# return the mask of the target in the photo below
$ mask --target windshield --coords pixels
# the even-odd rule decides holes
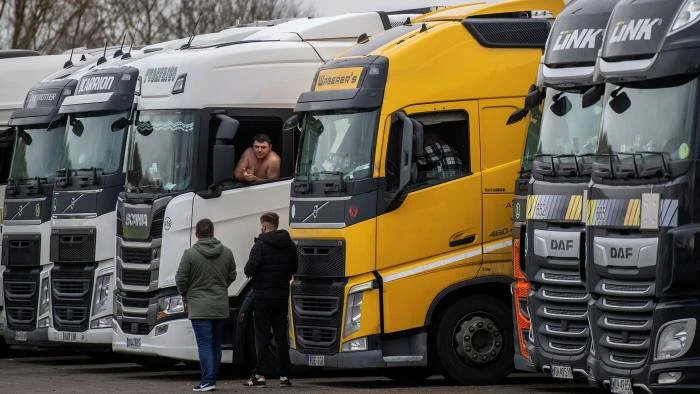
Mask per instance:
[[[21,127],[15,142],[15,147],[10,170],[10,180],[22,180],[36,178],[52,178],[60,167],[63,153],[63,144],[65,132],[65,123],[57,122],[48,130],[44,127]]]
[[[688,159],[691,153],[690,147],[693,117],[695,113],[696,103],[695,98],[697,79],[689,80],[677,81],[674,85],[636,86],[623,87],[616,85],[606,86],[605,103],[600,141],[598,152],[603,155],[612,154],[615,160],[643,162],[649,160],[661,161],[664,163]]]
[[[127,191],[129,186],[141,189],[149,188],[168,192],[186,190],[190,184],[194,154],[196,113],[192,111],[143,111],[138,115],[135,130],[132,137],[129,152],[127,182]]]
[[[602,100],[586,108],[582,106],[583,92],[565,92],[554,89],[547,89],[544,107],[545,112],[542,117],[542,126],[539,144],[537,151],[538,155],[573,155],[578,156],[594,154],[597,147],[602,111]]]
[[[523,156],[521,163],[521,177],[529,177],[532,169],[532,162],[536,153],[539,142],[540,136],[542,117],[542,108],[541,106],[533,108],[530,112],[529,123],[527,130],[525,145]]]
[[[126,133],[127,123],[123,121],[117,122],[128,117],[128,112],[119,112],[118,113],[70,114],[65,135],[64,151],[60,168],[75,169],[100,169],[106,174],[120,171],[124,140]]]
[[[342,177],[346,179],[360,179],[369,177],[370,173],[373,147],[378,123],[379,109],[373,111],[363,112],[352,112],[348,111],[336,112],[310,113],[305,115],[301,125],[302,139],[296,177],[305,179],[327,177]]]

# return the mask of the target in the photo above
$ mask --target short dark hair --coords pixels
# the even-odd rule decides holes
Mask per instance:
[[[263,133],[259,133],[254,136],[254,142],[258,142],[263,143],[263,142],[267,143],[271,145],[272,143],[272,141],[268,134]]]
[[[279,225],[279,215],[273,212],[267,212],[260,216],[260,221],[263,222],[273,225],[274,228],[277,229]]]
[[[196,225],[196,233],[199,238],[208,238],[213,237],[214,233],[214,226],[213,222],[209,219],[203,219],[198,221]]]

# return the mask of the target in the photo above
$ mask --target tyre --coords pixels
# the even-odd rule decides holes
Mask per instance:
[[[427,367],[397,367],[395,368],[388,368],[383,371],[384,376],[388,378],[397,382],[406,383],[415,383],[423,381],[429,377],[433,374],[431,370]]]
[[[447,378],[465,385],[483,385],[501,382],[514,368],[513,359],[514,349],[510,308],[499,300],[489,296],[478,295],[461,299],[448,307],[439,319],[435,340],[435,348],[441,369]]]

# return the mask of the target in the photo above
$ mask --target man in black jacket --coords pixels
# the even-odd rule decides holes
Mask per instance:
[[[275,371],[271,355],[268,349],[269,345],[269,336],[271,328],[276,343],[279,361],[280,386],[292,386],[288,378],[291,365],[289,358],[288,329],[288,304],[290,281],[297,270],[298,264],[298,258],[295,245],[286,230],[278,230],[279,216],[275,213],[269,212],[261,215],[261,234],[256,239],[248,261],[244,269],[246,276],[253,279],[254,299],[254,317],[255,333],[258,361],[255,373],[251,377],[243,386],[266,386],[265,375],[269,376]]]

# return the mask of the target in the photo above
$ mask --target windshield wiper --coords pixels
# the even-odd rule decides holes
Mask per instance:
[[[544,168],[535,166],[534,160],[532,166],[531,170],[544,176],[559,177],[557,176],[570,177],[580,177],[590,174],[590,169],[586,168],[585,162],[584,158],[594,156],[592,153],[586,153],[582,154],[538,154],[534,155],[535,159],[540,158],[548,157],[550,162],[551,168]],[[567,158],[573,159],[574,168],[561,169],[562,164],[562,160]],[[556,159],[558,163],[554,163]]]
[[[670,165],[671,158],[669,152],[657,151],[640,151],[636,153],[641,156],[644,160],[644,155],[655,156],[659,156],[661,163],[661,169],[663,173],[662,175],[666,177],[671,177],[671,171]],[[659,171],[658,167],[649,167],[645,166],[643,169],[644,172],[644,176],[648,176],[658,172]],[[668,156],[668,161],[666,161],[666,156]]]

